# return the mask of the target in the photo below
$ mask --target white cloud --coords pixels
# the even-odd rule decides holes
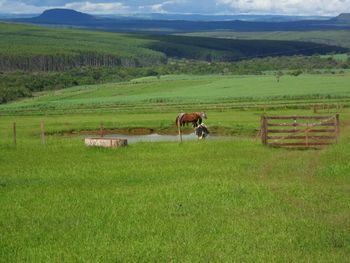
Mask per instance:
[[[26,14],[33,13],[39,13],[45,10],[46,8],[47,7],[40,6],[40,7],[33,5],[28,4],[18,1],[14,1],[0,0],[0,13],[6,13],[21,14],[28,13]]]
[[[95,3],[89,1],[83,2],[74,2],[59,6],[39,6],[28,4],[18,1],[0,0],[0,13],[11,13],[15,14],[28,13],[40,13],[44,11],[51,8],[63,8],[72,9],[83,12],[95,14],[106,14],[121,13],[130,12],[129,8],[124,4],[119,2],[107,3],[103,2]]]
[[[174,7],[182,7],[190,4],[191,1],[185,0],[169,0],[167,1],[163,1],[163,2],[148,6],[143,6],[139,9],[146,11],[147,10],[152,12],[161,13],[166,13],[170,11]],[[186,11],[185,9],[181,12],[185,13]]]
[[[350,0],[282,0],[278,1],[268,0],[217,0],[217,4],[227,6],[233,11],[245,13],[270,14],[279,14],[302,15],[336,15],[340,13],[346,12],[350,12]]]
[[[99,3],[94,3],[87,1],[85,2],[77,2],[69,3],[64,5],[63,8],[73,9],[79,11],[88,13],[93,14],[107,14],[120,13],[124,13],[130,11],[129,8],[122,3],[118,2],[108,3],[103,2]]]
[[[159,13],[163,13],[166,11],[163,9],[163,5],[161,4],[157,4],[150,6],[150,10],[153,12]],[[140,9],[142,10],[143,8],[143,10],[148,9],[146,6],[142,6]]]

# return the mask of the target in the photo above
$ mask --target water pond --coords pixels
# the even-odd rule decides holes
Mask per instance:
[[[150,134],[144,135],[134,135],[116,134],[112,134],[106,135],[103,137],[108,138],[118,138],[127,139],[128,143],[145,142],[164,142],[179,141],[179,136],[177,135],[166,135],[154,133]],[[208,135],[208,137],[204,140],[228,140],[233,138],[234,137],[215,135]],[[198,140],[198,137],[193,133],[191,134],[183,134],[182,137],[183,141],[194,141]],[[88,137],[97,137],[95,136],[85,136]]]

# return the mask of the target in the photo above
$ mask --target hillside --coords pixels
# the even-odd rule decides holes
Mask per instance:
[[[212,110],[221,109],[229,109],[243,107],[259,107],[256,103],[263,105],[267,103],[276,107],[295,107],[300,106],[309,109],[313,104],[332,99],[334,103],[340,101],[349,106],[350,91],[348,85],[350,78],[350,73],[335,75],[302,75],[298,77],[292,76],[283,76],[281,81],[277,83],[274,75],[247,76],[233,76],[211,75],[204,76],[182,75],[172,75],[164,76],[160,79],[153,77],[143,78],[123,83],[112,83],[77,87],[56,91],[50,91],[38,94],[39,96],[8,104],[0,105],[0,113],[5,115],[9,112],[21,114],[31,113],[54,112],[106,111],[129,111],[138,109],[143,112],[152,112],[177,110],[181,111],[193,107],[208,108]]]
[[[333,19],[336,21],[343,23],[350,23],[350,13],[343,13],[341,14],[335,18]]]
[[[49,28],[27,25],[0,23],[0,70],[7,71],[15,70],[36,71],[60,71],[83,66],[91,66],[95,67],[106,66],[118,66],[131,67],[152,65],[165,63],[166,59],[165,55],[145,47],[147,44],[151,44],[151,40],[143,38],[122,34],[107,33],[95,31],[77,30]]]
[[[131,67],[165,64],[168,57],[193,59],[207,61],[232,61],[257,57],[323,54],[345,52],[349,49],[319,44],[301,42],[281,41],[232,40],[226,39],[199,38],[194,37],[126,34],[70,29],[49,28],[27,25],[0,23],[0,70],[5,71],[21,70],[30,71],[61,71],[84,66],[99,67],[103,66],[110,67],[120,66]]]

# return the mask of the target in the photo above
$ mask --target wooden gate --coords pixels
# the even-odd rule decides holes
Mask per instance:
[[[324,146],[333,144],[338,142],[340,128],[339,113],[334,116],[267,116],[263,115],[261,118],[261,140],[264,145],[276,146],[277,147],[300,148],[318,148]]]

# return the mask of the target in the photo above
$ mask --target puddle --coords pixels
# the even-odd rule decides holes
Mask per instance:
[[[164,142],[179,141],[179,136],[177,135],[165,135],[154,133],[153,134],[141,135],[131,135],[117,134],[113,134],[105,135],[104,138],[116,138],[127,139],[128,143],[145,142]],[[212,135],[208,135],[208,137],[204,140],[226,140],[233,139],[233,137],[226,136]],[[183,134],[182,137],[183,141],[197,141],[198,137],[193,133],[191,134]],[[88,137],[97,137],[92,135],[93,136],[85,136]]]

